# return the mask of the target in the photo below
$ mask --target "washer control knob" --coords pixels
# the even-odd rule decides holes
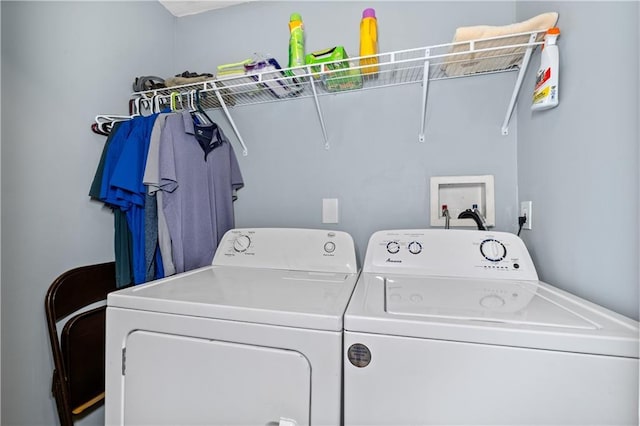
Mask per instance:
[[[237,252],[244,252],[250,247],[251,243],[251,239],[247,235],[241,234],[234,240],[233,245],[233,249]]]
[[[480,301],[481,306],[482,306],[489,309],[494,309],[502,307],[505,303],[505,301],[502,297],[495,295],[490,295],[483,297]]]
[[[507,252],[506,248],[500,241],[493,239],[486,239],[481,243],[480,248],[481,253],[484,257],[486,259],[493,262],[498,262],[502,260],[506,257]]]
[[[331,241],[324,243],[324,249],[326,253],[332,253],[335,251],[336,247],[335,243]]]
[[[387,243],[386,247],[387,251],[391,254],[395,254],[399,252],[400,248],[400,246],[399,242],[395,241],[390,241],[392,242]]]
[[[414,241],[410,243],[409,242],[408,249],[411,254],[419,254],[422,250],[422,246],[419,242],[415,241]]]

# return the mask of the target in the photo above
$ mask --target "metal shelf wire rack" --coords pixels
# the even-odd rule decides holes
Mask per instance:
[[[383,53],[366,57],[355,57],[314,65],[282,69],[270,69],[252,74],[218,78],[202,82],[132,93],[137,105],[147,106],[162,103],[170,104],[172,96],[175,109],[193,108],[196,93],[203,109],[222,108],[243,148],[243,153],[247,155],[247,148],[232,118],[228,108],[309,98],[314,98],[327,150],[329,146],[327,134],[319,99],[323,96],[394,86],[418,83],[422,85],[422,118],[419,140],[424,143],[426,104],[429,81],[473,76],[499,72],[518,71],[518,77],[502,127],[502,134],[508,134],[508,125],[532,51],[542,43],[546,30],[496,37]],[[361,59],[377,59],[377,64],[361,64]],[[367,73],[372,67],[376,67],[375,71]]]

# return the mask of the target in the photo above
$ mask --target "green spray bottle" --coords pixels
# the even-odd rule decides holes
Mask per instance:
[[[292,13],[290,17],[289,27],[290,31],[289,54],[289,62],[288,67],[296,67],[305,65],[304,27],[300,13]],[[295,74],[304,74],[305,70],[296,70]]]

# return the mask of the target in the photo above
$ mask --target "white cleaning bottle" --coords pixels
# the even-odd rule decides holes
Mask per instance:
[[[556,42],[560,32],[559,28],[554,27],[549,29],[545,34],[544,43],[541,54],[541,62],[540,67],[536,76],[536,81],[533,96],[532,111],[552,108],[558,106],[559,58],[558,46]]]

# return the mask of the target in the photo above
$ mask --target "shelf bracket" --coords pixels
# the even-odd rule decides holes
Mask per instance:
[[[426,115],[427,97],[428,93],[429,75],[429,67],[430,63],[429,60],[425,60],[424,65],[423,75],[422,94],[422,105],[421,124],[419,136],[419,142],[424,143],[425,141],[425,133]],[[430,49],[426,49],[425,54],[426,57],[429,57],[430,53]]]
[[[312,90],[317,113],[320,121],[321,127],[323,133],[325,144],[325,150],[329,150],[330,147],[327,134],[322,112],[319,102],[317,91],[314,80],[315,80],[311,73],[310,67],[307,73],[311,74],[306,78],[309,78],[311,85]]]
[[[217,98],[224,112],[226,117],[230,124],[243,149],[242,156],[248,156],[248,150],[240,133],[232,118],[224,101],[221,95],[217,86],[214,81],[211,81]]]
[[[510,101],[501,129],[503,135],[508,135],[508,125],[516,103],[518,96],[532,53],[535,48],[535,42],[538,33],[534,33],[530,35],[529,43],[530,45],[526,50],[518,74],[513,92]]]

